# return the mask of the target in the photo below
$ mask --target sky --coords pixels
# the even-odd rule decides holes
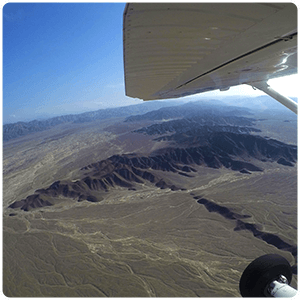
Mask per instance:
[[[8,3],[2,8],[3,28],[3,123],[10,123],[50,117],[54,116],[95,110],[110,107],[118,107],[138,103],[142,101],[125,96],[123,63],[123,50],[122,27],[125,3]],[[249,96],[264,95],[261,91],[254,91],[250,86],[238,86],[224,92],[215,92],[204,93],[205,97],[228,95],[244,95]],[[286,80],[275,80],[276,88],[288,96],[297,96],[296,80],[294,76]]]
[[[78,113],[110,106],[122,106],[125,99],[127,104],[135,104],[140,102],[130,98],[124,99],[122,27],[124,4],[120,3],[97,4],[41,3],[22,4],[16,3],[8,3],[3,8],[3,120],[8,119],[32,118],[38,116],[57,114]]]

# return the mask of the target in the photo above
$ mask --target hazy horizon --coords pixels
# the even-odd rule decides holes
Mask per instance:
[[[3,125],[16,123],[21,122],[29,122],[37,120],[40,121],[62,116],[71,115],[79,115],[85,113],[94,112],[100,110],[119,108],[135,105],[147,105],[147,103],[160,102],[168,103],[170,106],[192,102],[211,101],[219,101],[226,105],[229,105],[243,107],[253,109],[257,108],[258,110],[271,109],[281,110],[288,113],[290,112],[286,107],[281,104],[277,102],[267,95],[264,94],[256,96],[253,95],[249,96],[244,95],[240,96],[230,95],[221,97],[219,96],[204,97],[203,94],[199,94],[192,97],[188,97],[175,99],[158,100],[148,101],[144,101],[140,100],[139,102],[132,104],[128,104],[117,106],[111,106],[94,109],[86,110],[79,112],[61,113],[61,112],[45,114],[42,114],[35,117],[28,117],[24,116],[19,120],[15,120],[15,118],[7,119],[3,116]],[[291,97],[294,101],[298,102],[296,97]],[[248,103],[249,97],[251,100],[256,99]],[[264,100],[264,104],[261,103],[262,98]],[[272,103],[274,100],[274,104]]]

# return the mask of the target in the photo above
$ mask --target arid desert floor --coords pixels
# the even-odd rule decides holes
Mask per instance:
[[[203,165],[190,165],[195,171],[182,174],[152,168],[146,169],[156,178],[163,178],[167,185],[162,188],[148,180],[134,183],[132,188],[116,185],[105,191],[94,192],[94,196],[99,195],[100,202],[78,201],[59,194],[54,205],[27,210],[8,208],[11,204],[35,193],[37,189],[47,188],[56,181],[75,182],[84,177],[82,168],[115,155],[138,153],[146,155],[170,145],[167,141],[154,141],[159,135],[153,136],[132,132],[137,129],[151,125],[151,121],[124,123],[122,118],[106,120],[79,124],[63,124],[46,131],[36,133],[5,142],[3,148],[3,291],[7,297],[97,297],[102,296],[125,297],[239,297],[238,283],[242,272],[251,261],[264,254],[276,253],[285,257],[296,270],[297,230],[297,165],[291,166],[249,158],[248,162],[253,164],[264,171],[243,173],[223,167],[213,169]],[[262,130],[258,135],[276,139],[287,144],[297,145],[297,131],[294,119],[287,122],[286,118],[266,115],[254,117],[265,121],[256,121],[256,128]],[[297,275],[293,274],[292,286],[297,287]],[[244,224],[251,224],[252,231]]]

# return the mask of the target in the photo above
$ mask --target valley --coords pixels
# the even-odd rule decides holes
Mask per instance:
[[[238,282],[245,267],[255,258],[266,253],[277,253],[288,259],[294,270],[292,286],[296,287],[297,281],[297,139],[295,116],[283,115],[261,117],[261,113],[228,107],[217,109],[205,104],[194,103],[172,108],[164,107],[142,115],[93,120],[88,122],[60,124],[50,129],[9,140],[3,144],[3,290],[6,296],[23,297],[76,297],[80,296],[91,297],[107,296],[124,297],[239,297]]]

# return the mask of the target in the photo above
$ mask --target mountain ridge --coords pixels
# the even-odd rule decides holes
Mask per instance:
[[[202,109],[205,113],[210,111],[210,115],[223,114],[228,110],[228,113],[240,115],[243,114],[250,114],[250,111],[234,106],[227,107],[227,105],[219,101],[210,101],[200,100],[202,101],[190,102],[183,104],[179,101],[174,102],[166,101],[161,101],[143,102],[145,103],[115,108],[109,108],[77,114],[64,115],[43,120],[35,120],[28,122],[21,122],[5,124],[3,126],[3,141],[7,141],[36,132],[39,132],[50,129],[58,125],[68,123],[83,123],[114,118],[126,118],[124,122],[129,122],[148,119],[155,120],[162,119],[159,117],[153,118],[153,116],[157,116],[161,113],[161,117],[166,118],[175,116],[180,117],[194,116],[199,114],[203,115]]]
[[[177,173],[178,175],[190,177],[197,172],[194,166],[202,166],[210,168],[225,168],[243,173],[249,174],[252,172],[260,172],[264,170],[253,164],[251,160],[254,159],[264,162],[268,161],[291,167],[293,166],[297,158],[297,147],[292,145],[288,145],[278,141],[248,134],[239,134],[227,132],[216,132],[211,135],[207,136],[205,145],[194,147],[188,147],[184,148],[176,147],[169,147],[160,149],[153,152],[148,156],[139,155],[135,153],[118,155],[114,155],[102,161],[88,165],[81,169],[82,173],[82,179],[74,181],[56,181],[47,188],[39,189],[25,199],[13,202],[9,207],[14,209],[19,208],[26,211],[36,208],[46,206],[50,206],[55,204],[53,198],[62,196],[78,201],[86,200],[92,202],[98,202],[103,200],[103,194],[99,195],[98,192],[105,193],[117,186],[129,189],[134,191],[136,184],[141,184],[146,181],[162,189],[169,188],[173,190],[185,189],[175,185],[156,175],[152,170],[167,172]]]
[[[95,111],[87,112],[79,114],[71,114],[59,116],[51,118],[44,120],[35,120],[27,122],[21,122],[5,124],[3,126],[3,140],[6,141],[13,139],[33,133],[42,131],[50,129],[58,125],[68,123],[81,123],[90,122],[101,119],[103,120],[105,119],[121,117],[126,117],[133,114],[139,114],[154,110],[163,106],[170,106],[170,102],[149,102],[142,105],[140,104],[133,105],[116,108],[110,108],[102,109]],[[177,105],[180,105],[180,102],[177,102]],[[176,106],[176,103],[172,104]]]
[[[251,115],[251,111],[248,109],[235,106],[229,106],[219,101],[208,101],[210,102],[199,100],[201,101],[197,101],[189,102],[179,106],[164,107],[157,110],[151,111],[141,115],[130,116],[125,119],[125,122],[137,122],[143,120],[150,120],[152,121],[165,120],[177,118],[193,118],[198,116],[215,117]]]

